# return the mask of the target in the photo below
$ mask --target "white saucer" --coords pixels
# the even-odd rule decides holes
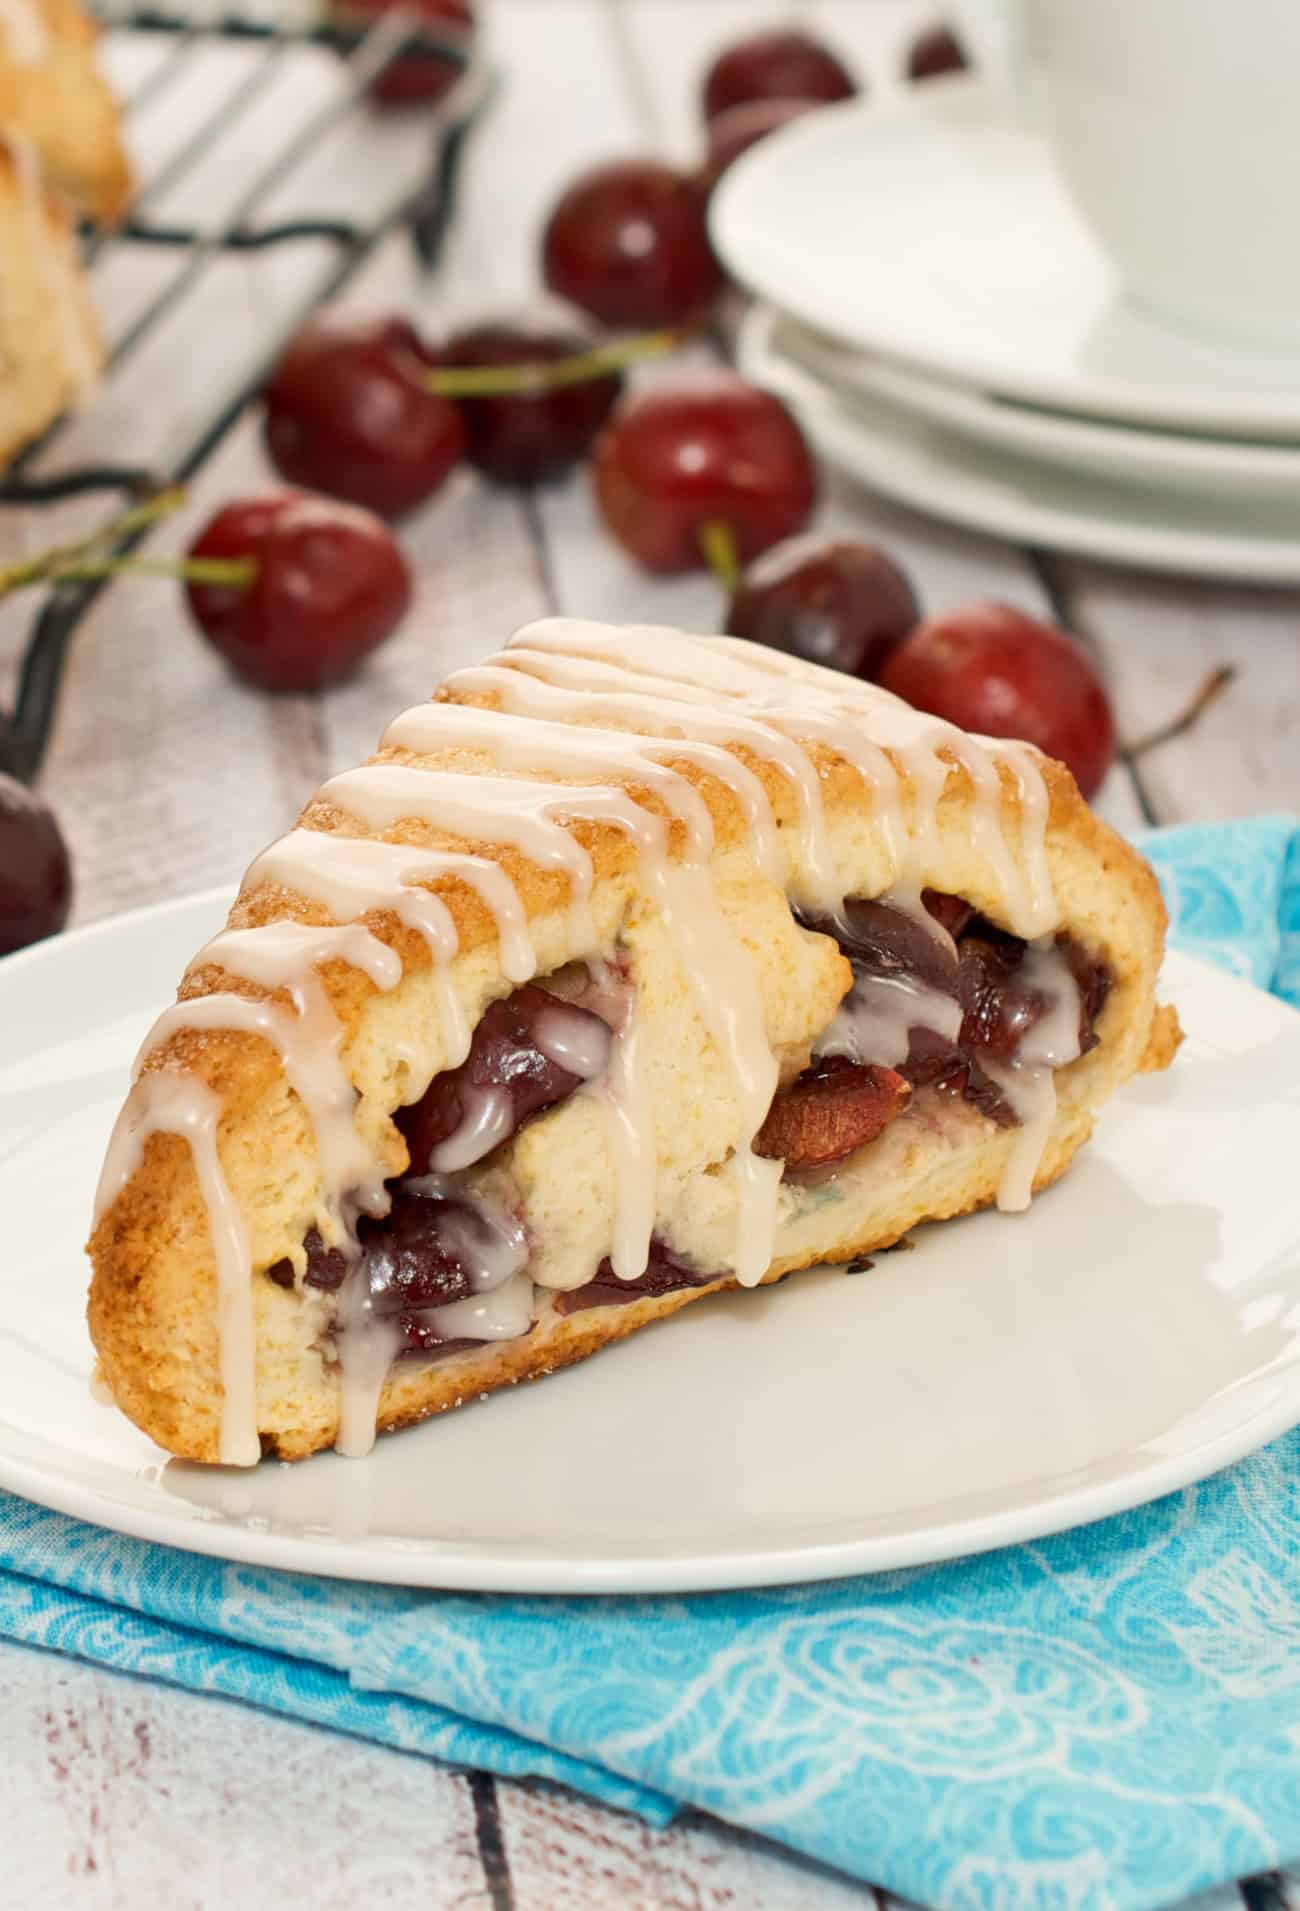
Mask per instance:
[[[1300,584],[1300,503],[1220,499],[1116,483],[1050,466],[980,443],[888,401],[826,383],[773,348],[775,314],[758,305],[746,316],[737,343],[737,364],[745,376],[775,392],[790,405],[824,457],[875,491],[939,517],[1013,542],[1152,569],[1249,583],[1285,585]]]
[[[919,1231],[914,1252],[883,1255],[869,1272],[817,1270],[769,1290],[708,1300],[569,1371],[385,1440],[365,1462],[326,1457],[245,1472],[178,1465],[90,1392],[83,1244],[100,1157],[136,1045],[193,950],[221,924],[228,896],[215,893],[127,916],[0,962],[0,1022],[8,1038],[0,1071],[0,1485],[100,1526],[234,1560],[360,1579],[471,1589],[558,1593],[670,1591],[762,1585],[895,1567],[1000,1546],[1131,1507],[1211,1473],[1300,1421],[1300,1188],[1293,1157],[1300,1124],[1300,1016],[1264,994],[1186,958],[1170,957],[1165,982],[1189,1037],[1172,1071],[1129,1084],[1066,1180],[1023,1216],[983,1215]]]
[[[805,368],[852,400],[859,394],[879,398],[973,439],[1044,463],[1108,480],[1217,497],[1291,502],[1300,524],[1300,446],[1196,436],[1167,430],[1144,429],[1025,405],[966,386],[927,376],[841,346],[794,320],[778,317],[770,337],[770,350]]]
[[[926,372],[1034,403],[1141,423],[1251,437],[1300,439],[1300,355],[1277,356],[1188,337],[1143,316],[1120,300],[1112,270],[1072,209],[1044,141],[999,114],[978,79],[962,76],[932,82],[887,106],[848,102],[800,118],[751,149],[730,169],[711,200],[711,228],[716,245],[737,279],[804,322],[861,350],[887,355]]]

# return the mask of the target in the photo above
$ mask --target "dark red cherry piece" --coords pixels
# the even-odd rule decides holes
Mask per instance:
[[[445,96],[463,69],[456,61],[439,58],[435,53],[412,52],[399,57],[379,76],[370,89],[372,98],[386,105],[433,103]],[[473,0],[413,0],[418,25],[433,35],[448,28],[465,32],[473,31],[476,23]],[[400,0],[346,0],[336,11],[345,24],[362,25],[392,10]]]
[[[467,1059],[458,1068],[437,1074],[421,1099],[399,1110],[395,1120],[408,1145],[411,1173],[426,1174],[436,1149],[457,1137],[467,1165],[498,1146],[531,1118],[568,1097],[584,1079],[558,1061],[546,1033],[548,1022],[572,1034],[576,1026],[586,1044],[608,1059],[610,1031],[601,1017],[529,983],[490,1005],[476,1027]],[[497,1105],[498,1118],[485,1121],[488,1097]]]
[[[705,192],[710,194],[723,175],[743,153],[792,120],[811,111],[816,103],[805,99],[767,98],[746,102],[727,109],[709,121],[707,129],[707,153],[700,177]]]
[[[466,397],[459,400],[468,434],[468,460],[499,483],[522,485],[558,480],[583,458],[623,388],[622,374],[613,372],[580,382],[496,395]],[[592,350],[593,339],[575,330],[542,329],[521,323],[485,323],[453,334],[439,356],[443,365],[458,367],[545,365]]]
[[[69,852],[53,813],[43,801],[10,776],[0,773],[0,956],[52,935],[64,927],[73,895]]]
[[[426,501],[441,485],[466,450],[466,428],[458,405],[424,387],[422,375],[437,365],[437,358],[408,321],[396,317],[363,322],[319,321],[308,326],[288,345],[265,390],[264,440],[274,466],[288,482],[357,504],[388,518],[398,518]]]
[[[682,325],[705,314],[721,287],[721,273],[709,243],[704,217],[704,196],[696,180],[655,160],[632,160],[600,166],[580,176],[566,189],[550,214],[541,242],[545,282],[555,292],[608,326],[648,329]]]
[[[596,498],[609,529],[643,566],[658,573],[681,572],[706,565],[700,536],[707,525],[725,526],[743,563],[804,525],[816,499],[817,481],[812,459],[797,423],[778,400],[731,373],[719,372],[680,379],[632,394],[617,407],[597,442],[592,467]]]
[[[703,112],[706,123],[731,107],[759,99],[801,99],[812,102],[832,102],[853,96],[861,90],[843,64],[825,44],[798,29],[763,31],[736,43],[718,55],[707,72],[703,89]]]
[[[967,69],[970,63],[963,45],[950,28],[941,24],[922,32],[914,41],[909,50],[906,70],[910,80],[919,81]]]
[[[879,679],[882,685],[918,708],[979,733],[1027,740],[1069,766],[1085,798],[1098,789],[1115,755],[1115,725],[1105,688],[1082,649],[1065,633],[1005,605],[979,604],[953,611],[919,626],[885,660]]]
[[[848,539],[829,539],[811,535],[786,541],[763,554],[741,577],[725,616],[726,631],[869,680],[876,676],[884,660],[920,620],[920,612],[909,580],[893,560],[876,547]]]
[[[392,633],[409,605],[412,585],[405,559],[387,527],[374,514],[324,498],[283,491],[233,503],[217,514],[190,549],[190,558],[255,561],[255,574],[246,586],[189,582],[185,587],[192,612],[202,631],[241,676],[265,689],[301,691],[315,689],[352,674],[365,656]]]

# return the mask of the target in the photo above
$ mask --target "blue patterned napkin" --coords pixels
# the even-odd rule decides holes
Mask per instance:
[[[966,1561],[819,1586],[688,1598],[559,1600],[433,1594],[317,1580],[216,1562],[117,1537],[0,1494],[0,1634],[500,1774],[544,1774],[661,1821],[689,1802],[931,1906],[962,1908],[1148,1907],[1300,1857],[1300,1430],[1200,1486],[1074,1532]],[[1300,825],[1280,818],[1154,833],[1143,845],[1161,869],[1180,943],[1300,1004]]]

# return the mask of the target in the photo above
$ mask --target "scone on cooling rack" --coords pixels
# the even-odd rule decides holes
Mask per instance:
[[[75,229],[65,202],[45,186],[34,150],[24,142],[7,142],[0,136],[0,351],[5,372],[0,381],[0,467],[92,388],[103,362],[103,340],[79,257]]]
[[[1137,1069],[1164,1066],[1178,1044],[1175,1018],[1154,999],[1166,917],[1145,861],[1089,813],[1067,771],[1027,746],[968,737],[863,684],[737,640],[555,620],[536,625],[392,724],[370,764],[328,781],[287,836],[253,862],[224,932],[198,954],[145,1046],[104,1167],[93,1235],[89,1320],[106,1382],[120,1407],[166,1449],[201,1462],[367,1449],[373,1438],[511,1382],[547,1374],[711,1293],[884,1247],[915,1226],[996,1202],[1015,1210],[1067,1168],[1102,1103]]]
[[[132,189],[132,173],[123,141],[119,109],[97,60],[97,29],[78,0],[4,0],[0,8],[0,130],[33,146],[48,180],[80,213],[102,222],[113,223],[124,214]]]

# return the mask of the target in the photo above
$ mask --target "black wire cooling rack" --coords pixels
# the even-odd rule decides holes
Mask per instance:
[[[46,474],[70,418],[62,418],[14,460],[0,483],[0,506],[31,508],[102,491],[115,499],[101,522],[108,525],[120,514],[121,499],[188,482],[215,450],[259,389],[282,346],[313,309],[342,290],[382,239],[405,226],[424,267],[436,266],[452,209],[464,141],[492,90],[492,72],[468,36],[422,32],[409,9],[387,11],[369,31],[233,17],[182,17],[148,9],[100,12],[115,34],[165,36],[166,50],[122,104],[127,112],[156,108],[166,89],[177,85],[214,43],[242,41],[252,54],[236,89],[222,93],[139,193],[140,211],[112,230],[85,233],[82,247],[87,264],[97,272],[122,248],[166,248],[178,254],[177,267],[114,341],[104,376],[110,380],[182,301],[203,301],[207,273],[220,258],[306,241],[322,241],[331,251],[328,269],[216,392],[202,420],[160,466],[74,461]],[[259,216],[273,195],[349,116],[375,110],[365,100],[376,78],[398,57],[435,53],[458,69],[454,84],[438,103],[423,110],[419,166],[363,218],[301,217],[280,221]],[[341,61],[340,81],[326,102],[264,159],[232,208],[214,229],[152,221],[146,210],[239,134],[240,119],[286,61],[313,47],[331,49]],[[0,769],[28,783],[39,769],[48,744],[70,644],[91,605],[113,580],[103,578],[60,584],[49,592],[22,649],[12,710],[0,712]],[[143,530],[117,539],[108,549],[126,555],[147,533]]]

